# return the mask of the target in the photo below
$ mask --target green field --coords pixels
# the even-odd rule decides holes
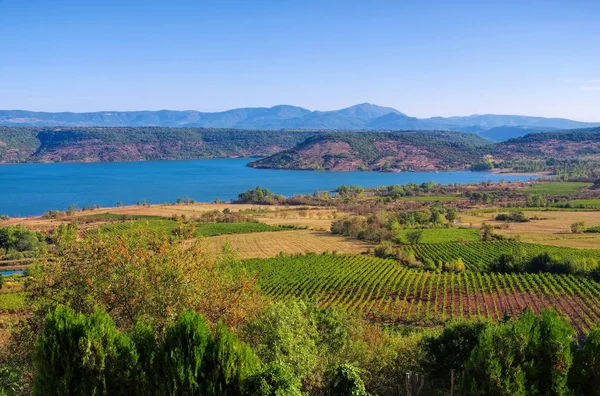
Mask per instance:
[[[568,203],[575,207],[580,207],[597,209],[600,208],[600,199],[579,199],[570,201]]]
[[[463,241],[461,242],[477,241],[480,239],[479,234],[480,230],[475,228],[436,228],[432,229],[426,229],[420,230],[422,234],[420,243],[433,243],[454,242]],[[398,237],[402,242],[407,243],[406,234],[413,230],[403,230],[398,233]]]
[[[546,252],[550,254],[562,257],[594,257],[600,260],[600,250],[589,250],[569,248],[519,242],[517,241],[508,240],[506,241],[484,241],[460,243],[440,243],[409,245],[402,246],[401,249],[407,252],[412,252],[419,261],[431,260],[435,263],[439,261],[443,262],[447,262],[461,258],[469,270],[478,271],[483,271],[487,270],[490,263],[502,254],[512,254],[518,249],[526,256],[532,257],[539,254]]]
[[[600,284],[587,278],[570,275],[530,274],[501,274],[467,271],[463,273],[437,273],[411,269],[399,265],[396,261],[356,255],[314,255],[288,256],[266,259],[247,260],[244,264],[258,275],[258,285],[264,293],[274,298],[305,297],[314,298],[323,306],[338,306],[374,321],[425,325],[441,323],[449,319],[478,318],[501,319],[506,312],[517,316],[525,307],[531,307],[536,311],[544,307],[553,306],[568,317],[581,332],[600,322]]]
[[[576,182],[546,182],[540,183],[528,187],[523,191],[531,194],[554,195],[559,196],[572,195],[577,193],[580,189],[592,186],[592,183]]]
[[[247,233],[273,231],[279,231],[285,228],[269,225],[261,223],[244,222],[246,223],[218,223],[196,224],[194,232],[195,237],[212,236],[230,234]],[[172,220],[164,219],[149,219],[147,220],[137,220],[115,223],[104,225],[99,228],[102,232],[117,233],[140,229],[156,232],[164,232],[168,233],[177,227],[177,222]]]

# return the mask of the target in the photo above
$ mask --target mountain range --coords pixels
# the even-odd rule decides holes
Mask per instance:
[[[108,111],[81,113],[63,112],[55,113],[18,110],[0,110],[0,125],[11,126],[113,127],[122,126],[140,127],[144,126],[223,128],[262,130],[297,129],[316,130],[443,130],[473,133],[492,141],[501,141],[535,132],[549,132],[579,128],[598,127],[600,123],[588,123],[559,118],[549,118],[513,115],[494,115],[490,114],[465,116],[421,118],[411,117],[393,108],[364,103],[343,109],[331,111],[313,111],[299,107],[284,105],[280,105],[268,108],[241,108],[220,112],[180,111],[167,110],[153,111]]]

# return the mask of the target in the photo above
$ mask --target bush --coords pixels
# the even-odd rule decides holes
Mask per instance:
[[[0,248],[7,250],[14,250],[19,252],[32,251],[38,251],[42,246],[42,239],[41,235],[20,225],[12,226],[0,227]]]
[[[461,373],[473,350],[478,344],[480,335],[486,328],[488,324],[481,322],[457,322],[445,326],[441,334],[437,336],[431,336],[425,339],[423,343],[424,359],[424,368],[428,374],[428,378],[436,383],[441,387],[445,387],[449,381],[449,377],[451,370],[456,370],[457,373]]]
[[[360,371],[350,364],[342,364],[332,369],[326,373],[328,385],[328,394],[332,396],[367,396],[364,383],[360,375]]]
[[[530,220],[522,211],[518,211],[516,212],[511,212],[507,214],[500,214],[495,217],[495,220],[499,221],[516,222],[529,222]]]
[[[572,233],[576,233],[576,234],[580,233],[584,233],[586,230],[586,225],[584,221],[580,221],[578,222],[572,223],[570,227]]]
[[[569,382],[576,395],[585,396],[600,396],[600,328],[594,328],[588,334],[584,346],[576,352],[574,359],[573,366],[570,372]]]
[[[573,337],[575,332],[566,319],[560,316],[553,310],[542,311],[537,318],[530,309],[525,312],[516,320],[489,327],[484,330],[466,365],[466,374],[467,378],[465,394],[472,395],[565,395],[569,394],[567,386],[568,373],[573,361]]]
[[[302,396],[301,388],[301,384],[290,368],[284,364],[274,362],[267,365],[263,371],[250,377],[247,382],[246,395],[251,396]]]
[[[47,316],[44,326],[36,344],[34,356],[35,371],[34,394],[39,395],[57,394],[61,395],[76,394],[127,394],[129,389],[135,391],[135,377],[137,354],[130,340],[118,332],[113,321],[105,312],[97,310],[90,316],[79,314],[70,309],[59,307]]]

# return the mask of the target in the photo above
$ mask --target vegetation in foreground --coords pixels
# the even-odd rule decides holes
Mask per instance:
[[[42,249],[23,250],[35,260],[23,276],[2,277],[0,295],[0,386],[5,394],[55,394],[57,389],[93,389],[98,394],[240,394],[381,395],[416,394],[427,395],[448,395],[453,371],[455,394],[473,395],[544,394],[594,394],[600,374],[596,369],[598,312],[597,251],[558,248],[522,243],[504,231],[553,221],[540,210],[565,211],[564,215],[578,219],[560,223],[571,238],[594,238],[595,212],[585,212],[585,224],[580,224],[580,215],[558,205],[597,198],[595,186],[550,187],[544,192],[528,192],[524,184],[443,186],[427,183],[369,189],[342,185],[334,195],[321,193],[285,198],[258,187],[240,197],[245,201],[281,205],[232,214],[232,210],[193,213],[191,202],[168,207],[178,218],[117,215],[89,215],[85,212],[66,213],[51,219],[59,227],[43,233],[20,231],[20,235],[35,235]],[[205,243],[197,240],[196,229],[232,227],[244,232],[230,237],[256,237],[279,243],[278,235],[309,232],[245,233],[261,219],[294,223],[292,215],[304,220],[326,212],[315,223],[332,222],[346,239],[376,244],[362,255],[312,254],[240,262],[229,246],[215,256]],[[509,215],[505,221],[485,220],[484,226],[469,224],[475,212],[496,218],[498,211]],[[332,238],[321,232],[321,239]]]

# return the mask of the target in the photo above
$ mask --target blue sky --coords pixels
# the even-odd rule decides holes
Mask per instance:
[[[392,107],[417,117],[463,115],[479,113],[522,114],[600,121],[600,0],[498,1],[337,1],[119,0],[0,0],[0,108],[48,111],[69,111],[187,109],[218,111],[238,107],[292,104],[312,109],[329,110],[366,102]]]

